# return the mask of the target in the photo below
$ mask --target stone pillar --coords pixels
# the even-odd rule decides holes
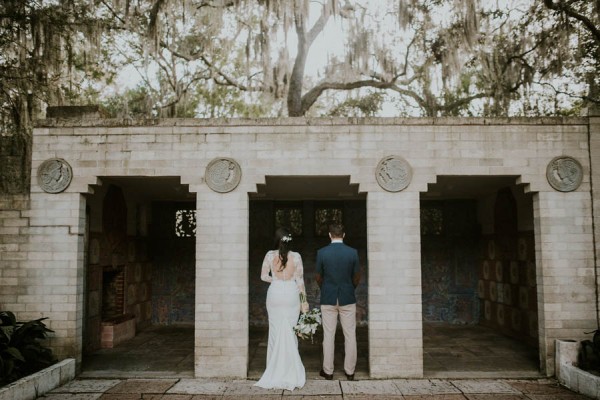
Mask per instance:
[[[195,343],[195,377],[220,377],[245,378],[247,374],[248,356],[248,269],[248,196],[245,191],[238,189],[228,193],[216,193],[203,184],[197,192],[196,268]]]
[[[32,183],[31,206],[29,213],[30,221],[25,233],[30,238],[23,269],[27,271],[27,283],[24,290],[18,295],[17,302],[26,308],[18,314],[19,319],[26,320],[47,317],[46,325],[55,332],[51,336],[50,344],[58,358],[72,357],[81,362],[84,292],[84,265],[85,201],[79,192],[45,193],[38,186]]]
[[[555,340],[564,338],[571,339],[581,339],[585,337],[584,332],[596,327],[596,319],[593,242],[592,229],[589,216],[591,208],[589,187],[585,179],[579,190],[568,192],[561,192],[551,189],[539,192],[534,198],[534,214],[538,301],[539,334],[540,340],[540,357],[542,372],[549,376],[553,375],[555,370]]]
[[[561,376],[561,365],[565,364],[572,365],[576,365],[581,347],[581,342],[574,340],[566,339],[561,340],[556,340],[555,347],[555,375],[558,381],[564,384],[565,380],[565,377]]]
[[[404,191],[395,193],[376,191],[369,193],[367,201],[367,221],[369,260],[369,351],[370,373],[372,378],[419,378],[423,376],[423,357],[421,279],[420,216],[419,193]]]
[[[590,112],[589,123],[590,152],[591,172],[590,176],[592,188],[593,204],[592,203],[595,249],[595,273],[597,292],[599,294],[598,286],[600,286],[600,267],[599,263],[600,257],[600,109],[596,107]],[[600,304],[598,302],[596,312],[596,327],[600,325],[600,315],[598,314],[600,309]],[[595,301],[600,302],[599,297]]]

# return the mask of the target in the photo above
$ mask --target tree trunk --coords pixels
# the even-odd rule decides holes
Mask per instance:
[[[297,53],[290,79],[288,90],[287,100],[288,116],[295,117],[304,116],[307,110],[303,110],[302,103],[302,93],[306,60],[307,58],[308,47],[306,38],[306,34],[303,22],[299,21],[296,21],[296,29],[298,36],[298,44]]]

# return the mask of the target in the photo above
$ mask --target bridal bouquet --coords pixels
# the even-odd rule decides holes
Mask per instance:
[[[310,339],[313,344],[313,337],[321,323],[321,312],[319,308],[314,308],[306,313],[302,314],[299,318],[297,325],[294,327],[294,331],[300,338],[305,340]]]

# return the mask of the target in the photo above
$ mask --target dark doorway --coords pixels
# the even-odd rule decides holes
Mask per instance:
[[[268,330],[268,318],[265,302],[269,284],[260,280],[262,262],[267,251],[273,249],[274,231],[281,226],[289,227],[292,231],[294,250],[301,254],[304,266],[304,276],[308,300],[311,308],[319,306],[319,289],[314,278],[316,251],[330,242],[327,229],[328,223],[334,220],[343,223],[346,229],[345,242],[359,251],[363,279],[357,290],[357,336],[359,352],[356,374],[364,379],[368,377],[368,266],[367,251],[366,196],[357,191],[356,185],[349,185],[349,177],[268,177],[266,186],[259,188],[259,193],[250,195],[249,210],[249,335],[250,339],[248,377],[255,379],[260,377],[265,368]],[[316,378],[321,367],[321,330],[313,343],[300,341],[299,348],[307,373],[307,378]],[[335,369],[341,372],[343,360],[343,336],[336,339]],[[342,334],[339,327],[337,333]]]
[[[161,326],[180,325],[194,326],[195,281],[195,234],[196,230],[195,203],[183,202],[154,202],[152,206],[151,252],[153,261],[152,280],[152,324]]]
[[[117,373],[121,376],[151,376],[161,371],[182,376],[193,376],[194,360],[195,242],[195,196],[175,177],[148,178],[140,177],[103,177],[101,186],[94,187],[94,194],[87,196],[88,238],[86,264],[84,331],[84,347],[82,369],[84,376],[106,377]]]
[[[441,322],[453,324],[477,324],[479,319],[479,300],[477,294],[478,271],[481,233],[477,221],[476,202],[472,200],[448,200],[446,201],[429,201],[421,203],[421,228],[423,321],[428,322]]]
[[[535,295],[535,256],[533,234],[533,206],[531,195],[525,194],[520,186],[514,185],[515,177],[460,177],[439,176],[436,184],[429,185],[429,192],[421,194],[421,241],[424,355],[424,376],[429,377],[526,377],[539,376],[539,366],[537,320],[537,301]]]

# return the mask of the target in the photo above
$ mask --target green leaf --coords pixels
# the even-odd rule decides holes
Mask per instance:
[[[13,358],[23,362],[25,362],[25,359],[22,354],[17,348],[13,347],[9,347],[8,349],[4,350],[4,353],[6,353],[12,356]]]
[[[5,325],[12,326],[16,325],[16,319],[15,314],[9,311],[1,311],[0,314],[0,325]]]

